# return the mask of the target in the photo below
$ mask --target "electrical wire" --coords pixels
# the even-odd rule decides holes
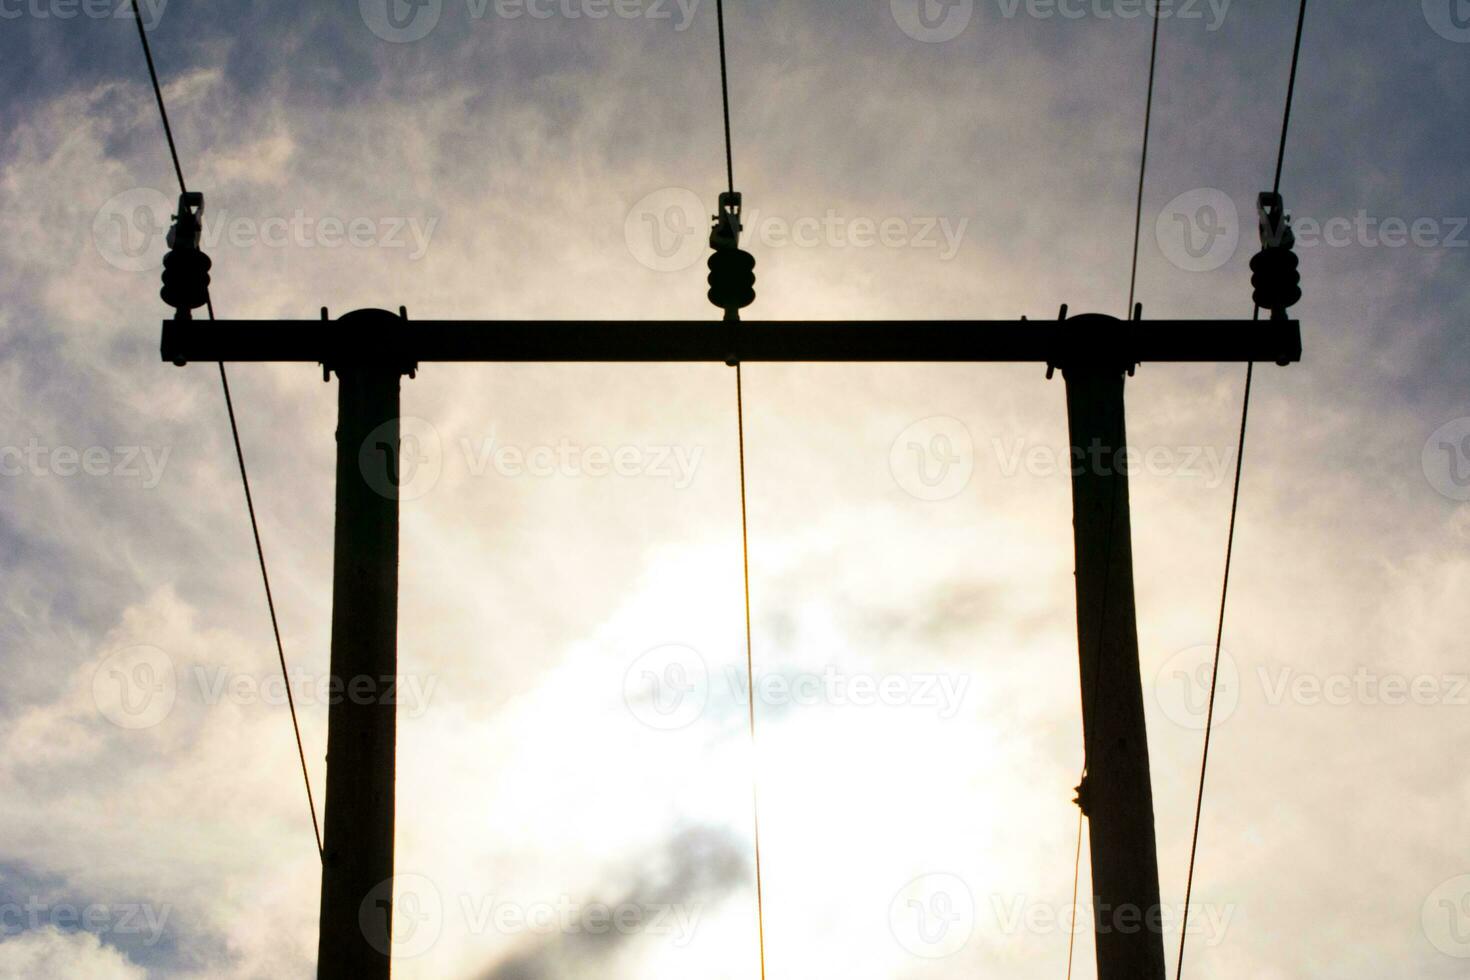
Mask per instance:
[[[742,542],[745,612],[747,683],[749,710],[749,726],[753,760],[756,756],[756,722],[750,584],[745,440],[743,416],[743,382],[741,368],[738,362],[735,366],[736,379]],[[761,978],[765,978],[765,955],[762,870],[759,822],[758,781],[752,777],[752,796],[754,827],[754,847],[759,947]]]
[[[752,799],[754,859],[760,975],[762,980],[766,977],[762,863],[760,834],[758,778],[756,771],[758,759],[751,603],[747,487],[742,366],[737,360],[734,365],[736,386],[744,605],[749,726],[752,754]],[[723,0],[716,1],[727,184],[731,194],[735,190],[727,49]],[[727,309],[725,319],[729,322],[739,322],[738,308]]]
[[[731,127],[729,87],[723,0],[717,0],[716,6],[718,30],[725,141],[727,178],[729,191],[733,193],[735,189]]]
[[[1080,863],[1082,849],[1083,827],[1085,816],[1079,807],[1077,836],[1074,860],[1074,870],[1071,907],[1072,915],[1070,934],[1073,938],[1069,940],[1067,974],[1069,979],[1072,975],[1074,961],[1075,941],[1080,875]]]
[[[1223,636],[1240,492],[1254,366],[1251,362],[1248,366],[1244,392],[1224,568],[1201,763],[1193,827],[1184,906],[1182,914],[1180,943],[1175,980],[1182,979],[1193,880],[1196,863]],[[1295,37],[1273,188],[1273,192],[1279,195],[1288,140],[1308,4],[1308,0],[1301,0]],[[1253,318],[1259,320],[1260,307],[1256,305]]]
[[[255,546],[288,703],[319,859],[324,859],[322,840],[314,803],[301,733],[291,688],[282,639],[242,445],[238,423],[224,363],[220,361],[218,368]],[[130,1],[168,146],[181,193],[189,193],[150,44],[137,0]],[[211,298],[206,303],[210,321],[216,318]]]
[[[1130,281],[1128,306],[1125,316],[1131,320],[1134,314],[1138,271],[1145,184],[1154,96],[1161,17],[1160,12],[1156,10],[1153,25],[1146,103],[1145,122],[1140,163]]]

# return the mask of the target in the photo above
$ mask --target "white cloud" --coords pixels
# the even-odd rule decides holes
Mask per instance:
[[[92,980],[143,980],[147,975],[143,969],[132,964],[118,951],[103,945],[95,936],[85,932],[64,933],[53,927],[0,941],[0,975],[15,977],[86,977]]]

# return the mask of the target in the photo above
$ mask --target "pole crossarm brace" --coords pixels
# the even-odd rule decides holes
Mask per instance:
[[[1073,362],[1102,360],[1127,368],[1145,362],[1299,362],[1303,350],[1298,320],[1123,320],[1096,313],[1058,320],[752,321],[725,323],[698,321],[413,320],[386,311],[364,310],[336,320],[170,320],[163,323],[161,357],[168,362],[296,362],[364,366],[410,366],[425,362],[1030,362],[1062,367]]]

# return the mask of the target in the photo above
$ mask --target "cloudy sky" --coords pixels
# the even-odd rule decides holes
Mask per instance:
[[[415,459],[403,505],[397,849],[400,977],[748,978],[757,974],[750,790],[760,776],[768,971],[772,978],[1056,978],[1066,971],[1081,743],[1063,389],[1037,366],[767,366],[745,370],[758,751],[746,734],[734,376],[725,366],[427,366],[403,391]],[[0,976],[310,977],[315,959],[318,863],[216,370],[159,364],[157,275],[176,189],[133,26],[110,0],[0,0],[0,637]],[[1470,956],[1470,856],[1464,836],[1470,742],[1470,362],[1466,358],[1470,4],[1455,0],[1314,3],[1283,190],[1300,227],[1305,361],[1258,370],[1189,949],[1190,977],[1458,977]],[[221,317],[303,317],[404,304],[418,318],[716,318],[704,299],[702,226],[724,181],[713,0],[456,0],[238,4],[144,0],[185,169],[208,202],[206,233]],[[1129,0],[730,1],[735,166],[761,282],[752,318],[1014,317],[1125,309],[1150,23]],[[1218,603],[1244,369],[1146,364],[1128,386],[1138,618],[1170,961],[1177,944],[1203,720],[1203,676]],[[1271,183],[1296,7],[1282,0],[1166,3],[1138,295],[1151,317],[1248,317],[1254,195]],[[335,392],[310,365],[236,366],[231,375],[317,801],[326,740]],[[1091,966],[1090,918],[1081,911],[1077,956]],[[674,703],[657,680],[683,678],[694,696]]]

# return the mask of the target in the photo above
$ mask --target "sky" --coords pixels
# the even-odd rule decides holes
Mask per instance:
[[[760,365],[744,370],[757,743],[748,734],[734,375],[724,365],[426,365],[402,390],[411,457],[402,500],[395,976],[509,980],[758,976],[751,791],[759,783],[767,974],[773,978],[1061,977],[1074,932],[1080,976],[1092,965],[1091,910],[1071,908],[1081,744],[1064,388],[1039,365]],[[0,815],[0,976],[310,977],[316,953],[318,859],[216,369],[160,363],[158,274],[177,191],[135,30],[117,0],[0,0]],[[1303,261],[1303,363],[1256,370],[1186,966],[1191,978],[1458,978],[1470,959],[1470,853],[1464,843],[1470,740],[1470,360],[1466,356],[1470,5],[1460,0],[1321,0],[1311,5],[1283,186]],[[214,301],[222,318],[303,318],[400,304],[420,318],[717,319],[704,298],[704,225],[725,179],[713,0],[343,0],[330,4],[143,2],[190,188],[204,192]],[[730,1],[728,10],[734,164],[760,283],[749,319],[1035,318],[1126,309],[1151,24],[1131,0]],[[1144,365],[1127,384],[1139,638],[1170,963],[1179,933],[1244,379],[1242,365]],[[1245,0],[1164,4],[1137,289],[1148,318],[1248,317],[1255,198],[1273,176],[1297,5]],[[313,788],[321,802],[327,721],[335,392],[312,365],[236,365],[230,375]]]

